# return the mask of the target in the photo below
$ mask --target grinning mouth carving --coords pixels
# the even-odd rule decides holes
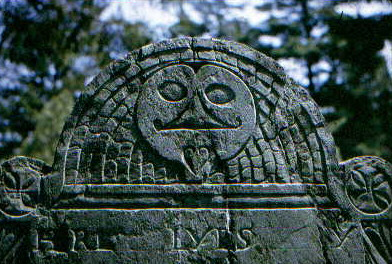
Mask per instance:
[[[159,131],[182,130],[210,130],[231,129],[237,129],[241,127],[243,123],[239,120],[237,120],[238,125],[222,124],[210,119],[211,120],[198,120],[193,118],[189,118],[191,119],[181,120],[175,119],[165,124],[160,120],[154,120],[154,125],[156,130]]]

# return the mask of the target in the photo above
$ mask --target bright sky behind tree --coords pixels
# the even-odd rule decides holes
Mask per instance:
[[[140,22],[146,24],[154,30],[154,37],[156,41],[168,38],[168,29],[179,21],[178,11],[178,5],[174,5],[163,3],[159,0],[141,1],[123,1],[119,0],[112,2],[101,15],[101,19],[106,20],[113,18],[122,18],[129,22],[134,23]],[[289,17],[286,19],[299,19],[292,14],[288,15],[285,11],[277,8],[270,11],[261,11],[256,8],[266,0],[226,0],[224,1],[232,7],[224,15],[234,20],[244,20],[254,27],[262,27],[264,23],[272,16],[278,18]],[[350,3],[339,4],[335,7],[335,11],[351,17],[370,17],[376,15],[392,13],[392,4],[386,1],[378,2],[355,1]],[[304,64],[297,59],[291,58],[277,60],[285,69],[287,74],[303,85],[308,86],[307,70]],[[202,15],[191,3],[185,1],[183,5],[183,9],[188,17],[194,22],[199,24],[203,22]],[[386,61],[389,73],[392,77],[392,42],[386,41],[381,53],[384,57]],[[277,36],[264,35],[259,38],[259,41],[277,48],[282,45],[282,39]],[[327,71],[330,69],[330,65],[324,61],[320,61],[315,67]],[[317,38],[326,29],[322,28],[315,28],[312,32],[312,36]],[[328,78],[328,74],[321,74],[316,81],[323,83]],[[203,35],[206,37],[214,36],[213,31]],[[327,1],[314,2],[321,6]],[[214,24],[209,26],[214,29]]]

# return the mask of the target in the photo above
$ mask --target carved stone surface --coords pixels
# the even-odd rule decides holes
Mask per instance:
[[[392,214],[392,165],[378,157],[359,157],[339,164],[336,158],[334,141],[316,104],[305,89],[294,83],[272,59],[244,45],[215,39],[180,38],[149,45],[130,53],[124,60],[115,62],[101,72],[85,90],[64,127],[52,167],[32,158],[16,157],[0,165],[0,260],[4,263],[385,263],[392,262],[391,224]]]

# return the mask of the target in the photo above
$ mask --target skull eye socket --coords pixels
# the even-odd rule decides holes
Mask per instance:
[[[235,94],[232,89],[228,86],[223,84],[211,84],[206,88],[205,93],[209,101],[215,104],[221,105],[226,104],[230,102],[235,99]]]
[[[171,102],[176,102],[180,101],[186,97],[187,95],[187,88],[182,85],[178,83],[172,82],[165,82],[158,88],[159,93],[164,100]]]

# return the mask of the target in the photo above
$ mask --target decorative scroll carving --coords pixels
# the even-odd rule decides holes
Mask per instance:
[[[362,225],[363,232],[363,236],[368,253],[372,263],[392,263],[392,223],[391,219],[384,221],[376,222],[363,222]]]

